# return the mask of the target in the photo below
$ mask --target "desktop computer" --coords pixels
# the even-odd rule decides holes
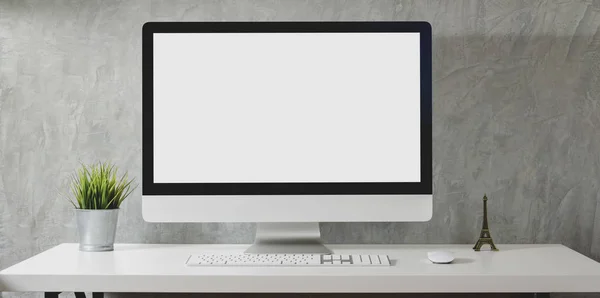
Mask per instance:
[[[320,241],[319,222],[428,221],[432,214],[432,139],[431,26],[425,22],[149,22],[143,28],[143,218],[151,222],[258,222],[255,242],[247,253],[324,254],[331,252]]]

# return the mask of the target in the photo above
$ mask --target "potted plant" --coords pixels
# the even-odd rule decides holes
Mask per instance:
[[[124,200],[128,197],[135,188],[132,184],[135,179],[129,179],[127,173],[119,177],[117,175],[117,169],[112,163],[98,163],[90,165],[82,165],[80,169],[72,176],[71,183],[71,190],[73,198],[70,201],[76,209],[76,216],[80,243],[79,247],[80,251],[112,251],[113,249],[118,217],[119,207]]]

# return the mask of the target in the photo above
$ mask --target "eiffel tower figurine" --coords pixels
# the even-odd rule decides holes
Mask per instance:
[[[480,251],[482,246],[486,244],[490,245],[491,250],[494,251],[498,251],[498,250],[495,245],[492,238],[488,227],[487,212],[487,197],[484,193],[483,202],[484,213],[483,216],[483,222],[482,229],[480,235],[480,237],[477,242],[473,248],[476,251]]]

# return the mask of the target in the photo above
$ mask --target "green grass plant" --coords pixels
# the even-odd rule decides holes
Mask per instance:
[[[118,209],[121,204],[131,193],[138,185],[133,185],[134,179],[129,179],[127,173],[119,177],[117,174],[117,169],[115,165],[107,162],[88,165],[83,164],[71,178],[71,191],[72,197],[70,201],[76,209],[92,209],[96,210],[111,209]]]

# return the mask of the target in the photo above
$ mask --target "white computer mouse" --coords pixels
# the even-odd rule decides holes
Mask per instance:
[[[446,264],[450,263],[454,260],[454,256],[453,253],[446,251],[435,251],[433,252],[428,252],[428,258],[432,263],[437,264]]]

